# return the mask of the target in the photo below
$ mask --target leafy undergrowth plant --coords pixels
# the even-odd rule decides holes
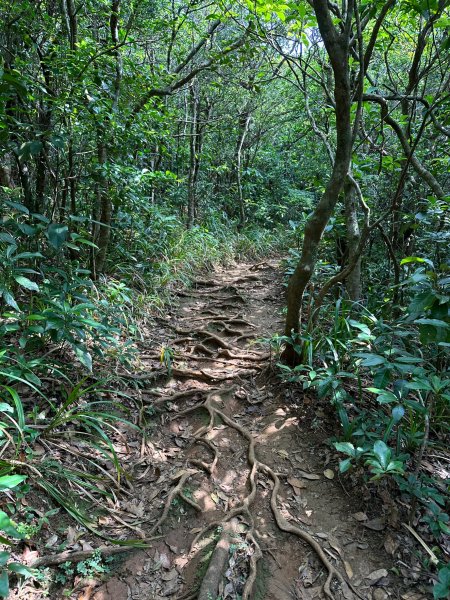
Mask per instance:
[[[0,509],[0,542],[5,549],[0,551],[0,598],[7,598],[10,590],[10,578],[20,576],[26,578],[33,577],[34,571],[19,562],[11,561],[12,555],[10,549],[14,544],[13,540],[22,540],[26,537],[22,528],[22,524],[15,523],[6,512]],[[0,477],[0,492],[4,495],[12,490],[22,485],[27,478],[22,475],[4,475]]]
[[[409,508],[407,518],[433,545],[434,564],[438,567],[438,578],[434,590],[435,599],[446,597],[450,591],[444,541],[450,533],[450,519],[447,510],[449,480],[427,474],[421,467],[429,449],[445,452],[450,416],[450,375],[448,371],[450,340],[450,298],[446,291],[449,279],[421,266],[403,284],[411,300],[400,318],[388,321],[363,307],[339,299],[331,309],[329,304],[324,309],[329,315],[332,309],[333,321],[315,323],[314,337],[311,328],[295,338],[278,335],[272,345],[277,348],[290,343],[302,359],[302,364],[293,368],[279,364],[284,380],[302,385],[303,390],[314,389],[320,399],[329,399],[336,411],[341,431],[333,446],[345,456],[339,465],[342,473],[355,469],[366,473],[370,484],[381,486],[391,481]]]

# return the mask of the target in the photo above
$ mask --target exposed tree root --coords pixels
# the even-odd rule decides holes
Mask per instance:
[[[213,462],[209,464],[199,459],[194,458],[190,458],[189,461],[192,464],[200,467],[206,471],[211,475],[214,473],[216,466],[218,461],[219,455],[217,450],[213,444],[207,440],[203,438],[196,438],[193,445],[197,444],[202,444],[206,446],[210,449],[214,456]]]
[[[198,594],[198,600],[209,600],[217,598],[220,583],[224,575],[224,572],[228,563],[229,553],[233,538],[237,536],[238,532],[239,523],[237,519],[232,519],[227,523],[225,523],[222,529],[221,535],[216,545],[213,553],[206,573],[202,581]]]
[[[260,269],[264,266],[268,265],[268,262],[266,261],[262,261],[260,262],[255,264],[251,266],[250,266],[249,270],[252,271]]]
[[[210,390],[195,388],[191,388],[189,389],[180,391],[168,396],[160,396],[157,400],[152,402],[174,402],[180,399],[192,396],[198,394],[203,395],[210,392]]]
[[[204,370],[180,369],[176,367],[172,367],[172,375],[176,377],[182,378],[197,379],[203,381],[219,382],[224,381],[228,381],[235,378],[247,378],[257,374],[257,370],[253,369],[243,370],[220,374],[216,372],[207,372]]]
[[[188,469],[181,472],[174,477],[175,481],[178,477],[179,480],[176,486],[172,488],[167,497],[163,511],[161,515],[150,531],[150,536],[152,536],[155,532],[163,523],[167,518],[172,502],[178,494],[184,501],[188,500],[184,495],[182,491],[187,480],[193,475],[199,472],[197,469]],[[193,507],[194,502],[189,499],[189,504]],[[196,505],[196,510],[201,511],[200,507]]]
[[[100,546],[94,549],[77,551],[65,551],[58,554],[46,555],[38,558],[28,564],[30,568],[46,567],[51,566],[56,566],[68,562],[79,562],[91,557],[95,554],[98,553],[105,557],[132,551],[135,551],[137,548],[133,546]],[[147,543],[160,539],[162,536],[155,536],[152,538],[147,538],[143,541]]]
[[[257,570],[257,564],[262,555],[261,549],[255,539],[253,521],[250,509],[254,501],[257,489],[256,482],[258,473],[263,473],[273,481],[274,485],[271,496],[270,504],[276,523],[280,530],[295,535],[305,542],[315,551],[328,573],[327,579],[323,585],[323,592],[331,600],[335,600],[331,587],[334,579],[343,586],[348,586],[358,595],[356,591],[346,580],[342,574],[334,567],[326,556],[321,546],[310,534],[287,521],[282,515],[277,503],[277,497],[280,486],[280,480],[278,475],[271,467],[257,459],[255,453],[255,442],[251,433],[217,407],[214,401],[231,392],[236,388],[231,387],[209,393],[205,401],[182,411],[174,415],[173,419],[186,415],[200,409],[206,410],[209,415],[209,423],[198,430],[194,435],[197,441],[212,429],[217,418],[236,431],[244,437],[248,443],[247,457],[250,469],[248,481],[249,485],[249,490],[246,496],[242,499],[241,504],[230,511],[221,520],[207,524],[195,537],[191,546],[191,552],[193,552],[200,539],[210,530],[220,526],[225,527],[227,523],[239,517],[245,517],[250,526],[247,532],[247,539],[254,549],[249,562],[249,573],[243,594],[243,600],[248,600],[253,591]],[[215,574],[220,562],[214,568]]]
[[[259,362],[267,360],[271,356],[268,354],[259,354],[255,355],[243,354],[234,354],[228,349],[222,349],[217,353],[221,356],[225,356],[231,359],[238,359],[250,361]],[[235,349],[238,350],[240,349]]]

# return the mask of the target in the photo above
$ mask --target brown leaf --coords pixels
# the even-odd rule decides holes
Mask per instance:
[[[384,530],[386,526],[386,521],[382,518],[376,518],[364,523],[363,522],[363,526],[375,531],[380,531]]]
[[[321,476],[317,474],[310,473],[303,471],[299,471],[300,476],[306,479],[313,480],[317,480],[321,479]]]
[[[388,571],[385,569],[378,569],[369,574],[366,578],[371,586],[372,586],[379,582],[383,578],[388,576]]]
[[[344,565],[346,573],[349,579],[352,579],[353,575],[353,571],[351,566],[349,562],[345,560],[344,561]]]
[[[294,489],[294,491],[298,490],[305,489],[307,488],[306,484],[299,479],[294,477],[290,477],[287,481]]]
[[[328,540],[328,542],[331,548],[332,548],[338,553],[341,558],[343,558],[343,552],[338,543],[337,540],[336,540],[330,536]]]
[[[354,519],[358,521],[359,522],[363,522],[368,520],[366,513],[362,512],[357,512],[352,515]]]
[[[161,574],[161,579],[165,581],[171,581],[177,578],[178,576],[178,571],[175,569],[171,569],[170,571]]]
[[[323,474],[324,474],[325,477],[330,480],[334,479],[335,475],[334,471],[331,469],[326,469]]]
[[[392,536],[388,535],[385,540],[384,543],[384,547],[387,553],[393,556],[397,550],[399,546],[399,541]]]

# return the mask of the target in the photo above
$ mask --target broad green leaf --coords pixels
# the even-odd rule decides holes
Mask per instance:
[[[26,277],[20,275],[16,275],[14,278],[21,286],[31,291],[39,291],[39,287],[37,284]]]
[[[350,469],[352,465],[351,460],[350,458],[339,462],[339,471],[342,473],[344,473]]]
[[[62,247],[68,238],[69,232],[68,227],[65,225],[53,223],[48,227],[47,234],[48,239],[52,247],[58,250]]]
[[[400,261],[400,265],[402,266],[406,264],[417,263],[425,263],[431,266],[433,266],[433,262],[427,259],[415,256],[408,256],[410,257],[406,257]]]
[[[26,480],[26,476],[20,475],[9,475],[5,476],[0,476],[0,490],[12,489],[16,487]]]
[[[80,346],[75,346],[74,349],[75,353],[77,357],[84,366],[90,371],[92,371],[92,358],[90,354],[84,347]]]
[[[6,303],[20,313],[20,309],[13,295],[8,291],[4,290],[2,293],[3,298]]]
[[[391,456],[391,452],[389,448],[381,439],[375,442],[373,447],[373,451],[375,455],[379,461],[380,464],[385,470],[388,465],[390,461]]]
[[[418,324],[427,325],[428,325],[439,328],[449,328],[450,326],[449,324],[444,321],[437,319],[425,318],[415,319],[414,323]]]
[[[381,365],[386,363],[386,359],[380,355],[368,353],[356,353],[355,356],[363,359],[361,365],[365,367],[369,367]]]
[[[0,597],[5,598],[7,598],[9,594],[9,582],[8,571],[4,570],[0,572]]]
[[[13,562],[8,564],[8,570],[20,575],[24,576],[26,578],[32,577],[33,576],[35,572],[31,569],[23,564]]]
[[[396,424],[398,422],[404,417],[405,411],[403,407],[399,405],[399,406],[394,407],[392,411],[392,418]]]
[[[18,212],[20,212],[28,215],[30,213],[29,212],[28,208],[24,205],[20,203],[7,200],[8,201],[4,201],[4,205],[5,204],[11,208],[12,208]]]
[[[10,557],[10,553],[6,551],[1,551],[0,554],[0,566],[4,566]]]
[[[355,455],[355,449],[354,445],[348,442],[335,442],[333,445],[337,451],[344,453],[352,457],[356,456]]]
[[[23,539],[23,535],[19,533],[13,524],[10,518],[4,511],[0,511],[0,529],[8,535],[16,539]]]

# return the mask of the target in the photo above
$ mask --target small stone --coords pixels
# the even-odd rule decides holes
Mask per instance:
[[[373,590],[372,595],[372,599],[375,600],[386,600],[389,598],[389,594],[382,588],[378,587]]]

